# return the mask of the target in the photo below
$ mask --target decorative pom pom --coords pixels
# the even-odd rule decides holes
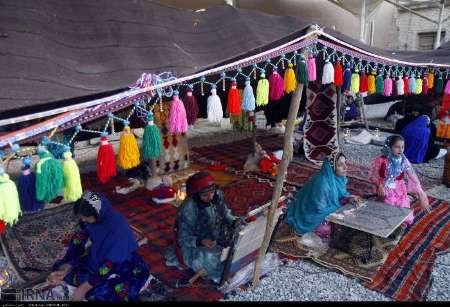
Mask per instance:
[[[211,94],[208,98],[207,101],[207,117],[209,122],[214,123],[220,123],[223,118],[223,110],[220,98],[217,94],[217,90],[214,86],[211,90]]]
[[[253,89],[250,83],[250,78],[247,78],[245,82],[245,86],[243,92],[242,106],[242,110],[247,111],[254,111],[255,109],[255,97],[253,91]]]
[[[337,61],[334,68],[334,82],[336,86],[342,86],[343,84],[343,69],[341,63],[338,61]]]
[[[136,139],[129,126],[125,126],[122,134],[120,138],[119,149],[117,160],[118,165],[123,169],[127,170],[135,167],[140,164],[140,154],[138,145]],[[180,102],[181,106],[182,104],[181,100]]]
[[[297,82],[301,84],[307,84],[308,82],[308,75],[307,64],[305,59],[302,54],[301,56],[300,54],[300,59],[296,67],[296,72]]]
[[[334,68],[331,62],[327,59],[324,65],[323,69],[322,80],[322,84],[324,85],[329,84],[334,82]]]
[[[188,125],[194,125],[197,119],[199,111],[199,107],[196,99],[191,88],[189,88],[186,92],[186,93],[182,100],[184,104],[186,112],[186,114]]]
[[[81,198],[82,192],[81,180],[80,176],[79,169],[74,159],[72,159],[72,154],[70,151],[66,151],[63,155],[64,155],[63,167],[64,181],[64,199],[67,201],[74,202]]]
[[[170,133],[174,134],[181,133],[186,133],[188,128],[188,124],[187,120],[186,111],[183,102],[179,98],[178,91],[174,91],[173,98],[171,105],[169,120],[169,129]]]
[[[259,106],[263,106],[268,104],[269,98],[269,83],[267,79],[265,79],[265,74],[261,74],[261,78],[258,82],[256,92],[256,105]]]
[[[284,92],[288,94],[294,91],[296,91],[295,90],[297,86],[297,82],[293,66],[290,62],[288,65],[288,67],[285,71],[284,76]]]
[[[309,57],[307,61],[308,77],[308,81],[316,81],[317,77],[316,70],[316,59],[313,57]]]
[[[116,162],[114,150],[112,145],[108,143],[108,139],[106,136],[102,136],[100,140],[101,140],[100,145],[98,151],[96,164],[97,172],[97,177],[101,183],[107,183],[110,179],[112,177],[116,176],[117,172],[116,167]]]
[[[269,94],[270,100],[275,101],[280,99],[284,94],[284,81],[280,74],[279,74],[275,69],[269,78]]]
[[[230,115],[234,115],[236,116],[241,114],[241,100],[237,86],[236,81],[233,81],[229,91],[228,93],[227,104],[227,110]]]

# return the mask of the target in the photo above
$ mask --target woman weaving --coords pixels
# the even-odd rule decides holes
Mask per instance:
[[[296,233],[303,236],[307,234],[312,235],[314,233],[323,239],[329,237],[331,230],[331,226],[324,220],[328,215],[334,212],[343,204],[349,201],[359,201],[359,197],[350,195],[346,187],[348,181],[346,175],[347,171],[346,158],[342,153],[338,153],[331,164],[325,159],[321,170],[308,181],[297,193],[293,201],[288,205],[286,223],[291,226]]]
[[[110,205],[106,198],[94,192],[85,191],[82,197],[75,205],[74,210],[76,214],[81,214],[80,221],[77,225],[66,254],[63,258],[55,263],[53,267],[54,271],[48,278],[48,285],[56,286],[64,282],[77,288],[70,299],[74,301],[86,300],[105,301],[129,301],[136,300],[141,289],[145,288],[150,275],[148,267],[136,251],[138,247],[132,231],[125,218]],[[92,243],[90,247],[86,247],[89,238]]]

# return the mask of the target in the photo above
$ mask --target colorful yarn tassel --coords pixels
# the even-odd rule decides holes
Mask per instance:
[[[322,80],[322,84],[324,85],[329,84],[334,82],[334,68],[332,64],[329,60],[330,59],[326,59],[325,62],[323,69]]]
[[[284,81],[280,74],[279,74],[275,69],[269,78],[269,97],[271,101],[275,101],[280,99],[284,94]]]
[[[238,89],[237,90],[237,85],[236,81],[233,80],[230,89],[228,93],[227,104],[227,112],[231,115],[237,116],[241,114],[241,100]]]
[[[444,90],[444,94],[445,96],[450,95],[450,79],[448,79],[446,83],[445,89]]]
[[[432,89],[435,85],[435,76],[433,72],[430,72],[428,75],[428,89]]]
[[[348,65],[344,72],[343,77],[342,91],[347,91],[350,89],[351,81],[352,74],[350,66]]]
[[[416,89],[416,80],[414,74],[410,74],[412,75],[410,76],[408,81],[409,85],[409,89],[408,93],[413,94],[415,93]]]
[[[194,95],[193,97],[193,92],[192,88],[188,88],[185,95],[182,100],[183,101],[186,113],[187,121],[188,125],[194,125],[197,119],[199,111],[199,107],[196,99]]]
[[[301,84],[307,84],[308,82],[308,70],[306,61],[302,54],[301,56],[300,54],[300,60],[297,64],[296,68],[296,72],[297,82]]]
[[[162,145],[161,140],[160,130],[158,126],[154,124],[154,118],[153,113],[149,112],[147,116],[147,121],[148,123],[144,130],[144,133],[142,143],[142,149],[143,159],[146,160],[156,159],[160,156],[161,152]]]
[[[375,79],[376,80],[375,74],[373,71],[368,77],[368,93],[370,94],[374,94],[376,91]]]
[[[213,86],[211,90],[211,95],[208,97],[207,102],[207,118],[209,122],[214,123],[219,123],[222,121],[223,117],[223,110],[220,98],[217,94],[217,91],[215,86]]]
[[[40,201],[47,203],[49,203],[58,196],[64,185],[64,177],[61,162],[53,158],[52,154],[48,152],[45,148],[39,146],[38,150],[38,154],[40,158],[35,167],[36,169],[35,173],[36,175],[36,198]]]
[[[375,85],[376,89],[376,93],[382,95],[384,92],[384,83],[382,74],[378,74],[378,77],[377,75]]]
[[[310,81],[312,82],[317,80],[316,65],[316,59],[313,57],[309,57],[307,61],[308,77],[308,81]]]
[[[356,94],[359,93],[360,82],[360,78],[358,70],[354,70],[356,71],[351,75],[350,87],[349,91]]]
[[[416,78],[415,90],[414,94],[418,95],[422,93],[423,83],[423,81],[420,77]]]
[[[130,127],[126,125],[123,130],[123,132],[120,138],[119,149],[117,160],[118,165],[123,169],[126,170],[136,167],[140,164],[140,154],[139,149],[136,138],[132,132]],[[181,101],[179,99],[179,103],[184,107]]]
[[[284,73],[284,90],[286,94],[288,94],[295,91],[295,90],[297,86],[297,82],[293,66],[291,63],[289,63],[287,68]]]
[[[404,81],[402,77],[399,77],[396,81],[396,91],[397,95],[404,95],[405,91],[404,90]]]
[[[435,83],[435,91],[437,94],[441,94],[443,91],[443,85],[444,85],[442,77],[443,76],[439,76]]]
[[[67,201],[74,202],[81,198],[82,192],[81,180],[80,175],[79,169],[75,161],[72,157],[72,153],[70,151],[66,151],[63,155],[64,159],[63,163],[64,185],[64,199]]]
[[[256,105],[259,106],[263,106],[268,104],[269,98],[269,83],[267,79],[265,79],[265,75],[266,74],[262,73],[261,78],[258,82],[257,88],[256,91]]]
[[[408,95],[409,93],[409,79],[407,75],[406,74],[403,78],[404,90],[404,95]]]
[[[248,77],[247,76],[245,83],[244,89],[243,91],[242,106],[242,110],[245,111],[254,111],[255,109],[255,95],[254,97],[253,89],[250,82],[250,78]],[[295,76],[294,79],[295,81]]]
[[[173,93],[173,99],[171,103],[171,106],[169,120],[169,129],[170,133],[174,134],[181,133],[186,133],[188,128],[187,116],[184,104],[179,98],[179,93],[176,89]]]
[[[392,94],[393,87],[392,80],[389,75],[387,75],[384,81],[384,85],[383,94],[385,96],[391,96]]]
[[[117,172],[115,155],[113,147],[108,141],[107,135],[102,135],[100,139],[100,145],[98,151],[96,163],[97,177],[101,183],[107,183],[110,179],[112,177],[116,176]]]
[[[360,81],[359,90],[360,94],[364,97],[366,97],[368,92],[368,79],[367,75],[366,75],[363,70],[360,75]]]
[[[422,94],[427,95],[428,95],[429,86],[428,81],[429,83],[429,78],[426,76],[424,76],[422,85]]]
[[[23,163],[22,172],[18,179],[18,185],[17,185],[19,196],[20,204],[22,212],[28,213],[38,211],[43,209],[44,203],[37,200],[36,197],[35,174],[31,170],[31,158],[28,156],[23,159]]]
[[[335,86],[342,86],[343,84],[343,68],[339,61],[337,61],[334,68],[334,80]]]
[[[19,199],[19,195],[15,183],[9,179],[9,175],[5,173],[5,172],[2,166],[0,166],[0,220],[5,223],[11,225],[11,226],[16,223],[21,213],[21,209]]]

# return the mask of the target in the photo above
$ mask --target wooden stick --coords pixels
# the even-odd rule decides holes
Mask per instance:
[[[341,151],[342,149],[342,143],[341,126],[341,114],[340,114],[342,99],[341,86],[337,87],[337,100],[336,104],[337,114],[337,132],[336,130],[338,141],[338,146]]]
[[[267,250],[269,245],[273,229],[276,210],[279,202],[288,166],[293,156],[293,147],[292,140],[295,121],[299,108],[304,86],[303,84],[298,84],[296,89],[292,97],[285,131],[283,151],[282,161],[279,167],[276,182],[276,184],[269,211],[263,242],[260,248],[258,257],[255,264],[253,280],[253,285],[257,285],[259,283],[259,279],[261,272],[261,267]]]
[[[196,282],[199,278],[204,276],[207,275],[207,271],[203,268],[202,268],[197,272],[196,272],[194,276],[190,279],[189,278],[189,283],[192,284]]]
[[[151,159],[152,167],[152,178],[156,178],[158,176],[157,165],[157,160],[155,159]]]

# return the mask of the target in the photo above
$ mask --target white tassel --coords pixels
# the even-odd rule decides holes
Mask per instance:
[[[223,111],[221,102],[219,97],[215,88],[211,89],[211,95],[208,97],[207,102],[207,117],[209,122],[214,123],[220,123],[223,117]]]
[[[329,84],[334,82],[334,68],[332,64],[332,62],[331,64],[327,58],[323,68],[322,80],[322,84]]]
[[[404,82],[402,77],[399,77],[399,78],[396,82],[397,95],[404,95]]]

